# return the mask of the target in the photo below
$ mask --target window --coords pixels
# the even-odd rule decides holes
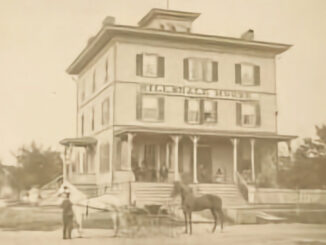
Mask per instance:
[[[104,83],[108,82],[109,78],[109,59],[108,57],[105,61],[105,74]]]
[[[92,79],[95,80],[95,84],[99,87],[103,84],[107,82],[108,78],[108,58],[104,58],[106,59],[101,59],[97,65],[95,77]]]
[[[82,103],[85,99],[85,80],[84,78],[81,82],[80,87],[80,99]]]
[[[237,116],[236,114],[237,120],[237,125],[242,126],[252,127],[259,126],[260,124],[260,107],[258,103],[251,102],[247,102],[245,103],[237,103]]]
[[[161,57],[155,54],[137,54],[136,59],[136,74],[137,76],[150,77],[164,77],[164,57]]]
[[[186,58],[188,59],[184,59],[184,78],[190,81],[203,81],[210,82],[217,81],[218,79],[218,64],[217,62],[206,59],[194,58]]]
[[[138,96],[137,107],[137,119],[142,120],[156,121],[160,121],[164,120],[164,99],[163,97],[149,96],[140,95]]]
[[[100,173],[110,172],[110,147],[109,143],[102,143],[100,146]]]
[[[185,100],[185,121],[189,123],[200,123],[200,100]]]
[[[106,99],[106,100],[102,102],[102,125],[107,125],[109,122],[109,116],[110,118],[109,112],[109,108],[110,110],[109,105],[110,105],[109,98]]]
[[[185,121],[189,123],[197,124],[206,123],[216,123],[217,121],[217,102],[212,100],[202,100],[188,99],[190,100],[185,100]]]
[[[260,85],[260,67],[255,65],[249,64],[236,64],[235,67],[235,71],[236,83],[238,84],[250,86],[255,86]]]
[[[95,92],[96,90],[96,71],[95,68],[93,72],[92,85],[92,92]]]
[[[95,109],[93,106],[92,111],[92,119],[91,126],[93,132],[95,129]]]
[[[203,121],[206,122],[217,122],[217,103],[216,101],[212,101],[206,100],[202,103],[204,103],[203,110],[204,108],[203,115]]]

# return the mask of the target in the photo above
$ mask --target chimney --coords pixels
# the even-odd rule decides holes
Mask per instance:
[[[251,41],[254,40],[254,30],[250,29],[248,30],[241,35],[241,38],[245,40]]]
[[[115,17],[109,16],[105,17],[105,18],[102,23],[103,26],[112,25],[116,24],[115,23]]]

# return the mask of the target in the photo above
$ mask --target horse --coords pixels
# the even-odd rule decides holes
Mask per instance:
[[[120,200],[116,197],[112,195],[104,195],[99,197],[88,199],[87,196],[66,180],[59,188],[57,192],[53,195],[42,202],[43,205],[48,205],[50,204],[59,205],[60,201],[61,200],[57,198],[62,196],[65,192],[69,191],[70,195],[70,199],[73,205],[74,221],[75,225],[77,225],[77,230],[80,238],[83,234],[83,223],[90,213],[99,212],[109,212],[113,224],[114,236],[117,236],[119,232],[120,216],[121,207]]]
[[[221,229],[221,233],[223,230],[223,217],[222,204],[222,200],[218,195],[205,194],[199,197],[195,197],[192,191],[189,187],[185,185],[180,182],[175,182],[171,195],[173,198],[180,194],[181,198],[181,204],[185,219],[185,233],[188,234],[188,220],[189,222],[189,226],[190,236],[192,233],[192,212],[200,211],[208,209],[210,210],[214,218],[214,226],[211,233],[214,233],[216,229],[217,223],[217,215],[220,219]]]

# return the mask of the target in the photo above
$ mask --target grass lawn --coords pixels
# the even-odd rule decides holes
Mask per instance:
[[[57,208],[42,207],[20,206],[14,206],[12,207],[8,207],[0,208],[0,228],[7,230],[36,230],[45,231],[54,230],[61,226],[61,210]]]
[[[0,229],[7,230],[47,231],[56,230],[62,226],[62,210],[58,207],[36,207],[25,205],[21,205],[17,206],[13,206],[0,208]],[[112,227],[112,221],[110,220],[110,216],[106,213],[98,212],[100,213],[91,213],[83,223],[83,227],[87,228],[108,229]]]

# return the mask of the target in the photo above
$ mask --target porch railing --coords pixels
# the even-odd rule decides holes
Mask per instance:
[[[238,188],[242,195],[245,199],[247,202],[248,200],[248,185],[244,178],[243,177],[238,171],[237,174],[237,182]]]

